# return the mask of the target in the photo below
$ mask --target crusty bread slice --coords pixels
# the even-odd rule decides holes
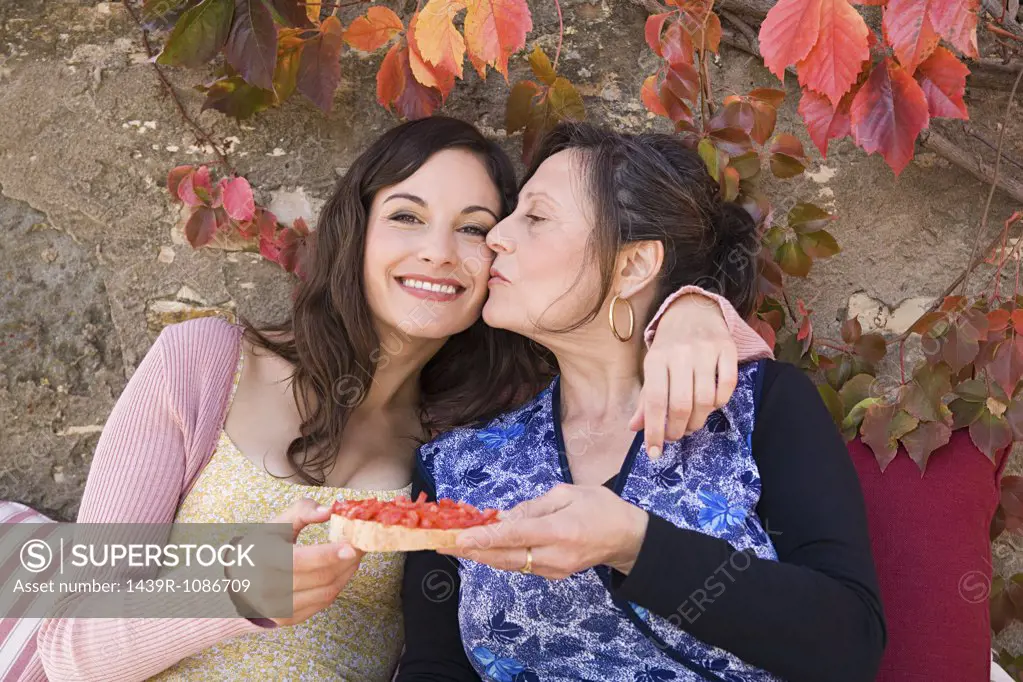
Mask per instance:
[[[461,529],[444,530],[438,529],[421,529],[386,525],[373,521],[353,520],[337,514],[331,516],[330,529],[330,541],[337,542],[344,539],[357,549],[367,552],[404,552],[454,547],[458,535]]]

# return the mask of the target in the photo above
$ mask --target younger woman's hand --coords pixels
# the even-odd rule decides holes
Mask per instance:
[[[303,498],[270,521],[270,523],[290,524],[292,528],[289,546],[281,549],[290,550],[292,578],[291,584],[292,602],[292,615],[288,617],[270,617],[277,625],[293,625],[303,622],[332,603],[357,570],[364,554],[345,542],[334,542],[312,545],[294,545],[302,530],[308,525],[328,521],[332,515],[328,506],[320,506],[311,498]],[[264,569],[261,573],[258,582],[263,584],[263,589],[256,589],[253,594],[237,592],[234,596],[254,609],[257,613],[262,612],[261,605],[265,605],[270,599],[265,590],[272,590],[274,586],[265,584],[272,580]],[[230,578],[243,578],[242,571],[231,571]]]
[[[676,299],[659,320],[653,341],[644,361],[643,385],[639,403],[629,425],[635,431],[645,429],[645,443],[648,455],[655,459],[661,454],[665,440],[674,441],[703,427],[709,414],[727,403],[736,387],[738,374],[737,349],[717,301],[699,294],[686,294]]]

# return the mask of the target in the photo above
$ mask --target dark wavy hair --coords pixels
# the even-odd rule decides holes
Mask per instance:
[[[577,149],[582,157],[584,186],[592,203],[595,228],[589,244],[590,257],[598,264],[602,287],[595,307],[581,319],[562,332],[577,328],[598,316],[613,284],[614,268],[619,249],[626,243],[656,239],[664,244],[665,260],[658,278],[654,301],[646,318],[647,323],[668,295],[685,285],[694,284],[724,296],[744,318],[752,313],[757,297],[759,234],[753,218],[739,204],[720,200],[718,187],[698,153],[687,147],[678,136],[658,133],[627,134],[584,123],[561,123],[545,136],[533,157],[523,183],[530,179],[546,159],[562,151]]]
[[[238,319],[254,344],[282,357],[296,368],[291,376],[294,395],[302,416],[301,435],[288,445],[287,460],[307,484],[322,485],[334,464],[350,414],[364,400],[381,354],[382,341],[375,332],[362,276],[369,211],[377,191],[409,178],[434,154],[451,148],[472,152],[483,162],[500,193],[503,216],[513,210],[517,195],[514,168],[507,154],[470,124],[451,118],[436,116],[399,125],[382,135],[352,163],[321,210],[302,267],[304,278],[294,291],[292,312],[284,322],[259,327],[239,314]],[[549,381],[550,370],[541,353],[527,339],[503,330],[492,329],[478,319],[470,328],[450,338],[424,368],[420,377],[420,418],[427,433],[436,433],[459,425],[483,422],[513,407],[536,393]],[[284,333],[281,342],[268,338],[265,332]],[[305,399],[310,389],[317,398],[313,406]]]

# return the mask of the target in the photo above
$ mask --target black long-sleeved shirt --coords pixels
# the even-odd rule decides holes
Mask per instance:
[[[636,563],[628,576],[612,571],[613,596],[637,604],[677,624],[691,634],[789,682],[867,682],[875,678],[887,636],[867,530],[864,504],[858,479],[844,443],[812,382],[795,366],[767,360],[752,440],[752,452],[763,485],[757,512],[777,551],[777,562],[738,554],[727,541],[678,527],[652,513]],[[413,552],[407,556],[403,591],[406,644],[398,675],[399,682],[475,682],[479,680],[462,647],[458,621],[459,578],[455,559],[431,552]],[[427,483],[417,476],[413,484],[413,497],[421,490],[432,493]]]

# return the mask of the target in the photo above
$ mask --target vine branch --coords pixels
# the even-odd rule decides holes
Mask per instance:
[[[135,10],[131,6],[129,0],[122,0],[123,5],[141,32],[143,44],[150,62],[167,92],[185,121],[192,129],[200,141],[210,145],[219,158],[220,163],[229,174],[237,174],[226,155],[212,138],[188,113],[177,94],[176,90],[167,78],[158,64],[153,59],[155,52],[149,40],[148,31],[143,25]]]

